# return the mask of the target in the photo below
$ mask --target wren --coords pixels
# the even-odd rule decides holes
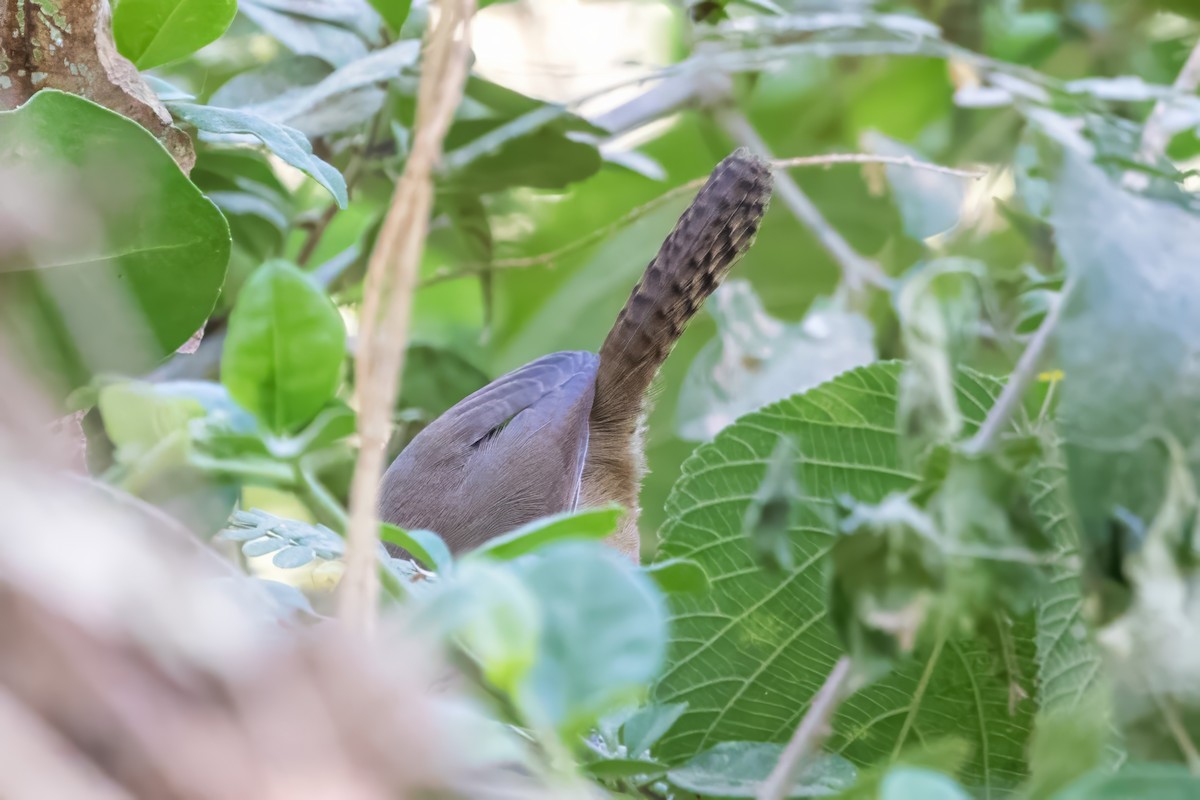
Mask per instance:
[[[379,507],[380,519],[408,529],[430,529],[440,534],[455,553],[468,550],[537,518],[561,512],[616,503],[628,510],[608,543],[635,560],[639,556],[638,498],[645,469],[643,437],[647,392],[658,371],[695,313],[753,242],[770,198],[773,182],[768,164],[742,147],[720,162],[669,234],[624,305],[598,353],[570,351],[546,355],[503,376],[459,402],[421,431],[395,459],[383,476]]]

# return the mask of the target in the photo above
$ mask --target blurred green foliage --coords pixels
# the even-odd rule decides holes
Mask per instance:
[[[718,314],[699,314],[663,368],[648,425],[641,522],[645,567],[625,563],[595,542],[614,531],[617,512],[593,509],[533,522],[469,554],[451,554],[438,532],[383,527],[382,540],[413,553],[420,565],[378,549],[386,604],[406,603],[470,678],[492,716],[539,745],[513,757],[533,774],[655,797],[756,797],[832,664],[852,658],[855,682],[831,717],[831,753],[813,754],[782,795],[1107,797],[1194,792],[1200,717],[1200,621],[1192,598],[1197,584],[1197,281],[1190,250],[1200,118],[1189,55],[1200,35],[1194,3],[1104,0],[616,2],[607,11],[662,10],[659,47],[671,60],[603,90],[566,92],[531,37],[496,59],[495,33],[552,9],[532,1],[482,4],[480,54],[444,146],[389,452],[487,381],[553,350],[595,350],[689,197],[671,194],[743,144],[783,157],[862,152],[973,169],[981,178],[874,162],[789,170]],[[411,146],[428,2],[260,0],[215,4],[199,25],[187,0],[120,0],[113,35],[197,149],[189,181],[147,131],[88,100],[49,89],[0,116],[0,151],[25,208],[1,207],[0,279],[3,330],[72,409],[90,409],[91,469],[102,479],[287,574],[341,558],[355,439],[351,358],[367,262]],[[715,410],[743,416],[700,445],[679,437],[680,421]],[[299,503],[304,521],[249,508],[263,487]],[[547,97],[506,84],[512,64],[546,79]],[[744,402],[728,375],[759,376],[751,402],[723,404],[714,386]],[[1085,763],[1066,763],[1057,738],[1087,748]],[[590,30],[549,31],[584,49]],[[199,350],[169,355],[203,324]]]

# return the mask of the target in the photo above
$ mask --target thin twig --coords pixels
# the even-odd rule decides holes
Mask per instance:
[[[1156,694],[1155,699],[1170,733],[1175,740],[1188,765],[1189,771],[1194,775],[1200,775],[1200,754],[1187,729],[1180,717],[1172,698],[1160,696]]]
[[[344,173],[347,198],[352,198],[355,187],[364,171],[364,164],[374,147],[384,120],[390,119],[391,103],[385,100],[383,108],[373,117],[367,127],[365,141],[353,151]],[[305,267],[320,243],[339,208],[338,204],[334,202],[329,204],[311,227],[296,257],[296,264]]]
[[[319,217],[312,225],[296,257],[296,264],[302,267],[306,266],[323,237],[329,225],[339,209],[338,203],[334,202],[328,204]]]
[[[1061,294],[1052,304],[1042,322],[1022,354],[1010,378],[1005,385],[1000,395],[976,433],[966,444],[967,453],[983,453],[991,449],[1016,412],[1028,388],[1036,377],[1038,368],[1056,328],[1073,283],[1068,281]]]
[[[910,156],[889,156],[855,153],[841,153],[815,156],[805,156],[771,160],[772,167],[783,168],[814,166],[827,166],[839,164],[883,164],[908,167],[959,177],[978,180],[987,176],[987,170],[969,170],[948,167],[920,161]]]
[[[538,255],[495,260],[486,265],[474,264],[455,269],[443,268],[422,282],[420,288],[479,274],[485,268],[494,270],[527,268],[541,266],[553,267],[562,258],[600,240],[678,198],[699,189],[707,179],[706,175],[675,187],[650,201],[631,210],[613,222],[565,245]],[[891,156],[857,153],[834,153],[824,155],[771,159],[769,163],[775,168],[824,167],[848,164],[885,164],[924,170],[971,179],[986,177],[987,171],[957,169],[920,161],[906,156]]]
[[[810,706],[784,750],[778,762],[758,792],[758,800],[783,800],[789,796],[799,770],[803,765],[805,759],[814,752],[829,732],[833,715],[844,696],[851,673],[852,662],[849,656],[842,656],[834,666],[821,688],[814,697]]]
[[[417,114],[412,149],[397,183],[368,265],[356,361],[356,394],[360,448],[352,481],[345,575],[342,580],[339,614],[343,620],[369,635],[375,628],[379,590],[376,562],[378,542],[377,500],[390,416],[399,388],[416,277],[427,234],[433,196],[432,174],[441,157],[443,140],[463,93],[470,52],[469,23],[476,0],[447,0],[439,5],[439,16],[429,35],[418,89]]]
[[[1162,98],[1156,102],[1143,128],[1137,160],[1144,164],[1152,164],[1164,154],[1169,140],[1169,135],[1165,127],[1166,115],[1173,98]],[[1200,85],[1200,40],[1191,51],[1185,63],[1173,84],[1173,95],[1193,94]],[[1127,188],[1140,191],[1145,189],[1150,179],[1144,172],[1128,171],[1123,178],[1123,185]]]
[[[701,178],[671,189],[653,200],[635,208],[613,222],[563,246],[536,256],[504,259],[498,259],[487,265],[471,265],[458,269],[442,269],[421,283],[422,287],[478,274],[486,267],[492,269],[506,269],[523,268],[546,265],[552,265],[562,257],[602,239],[609,234],[635,221],[680,196],[685,195],[700,187],[707,178]]]
[[[865,293],[869,286],[882,287],[888,285],[888,277],[877,263],[860,255],[825,218],[818,208],[789,175],[779,172],[776,177],[776,194],[801,223],[808,228],[840,267],[843,285],[853,307],[862,307]],[[766,143],[744,114],[736,108],[726,106],[713,109],[716,120],[734,140],[768,159],[774,160]]]

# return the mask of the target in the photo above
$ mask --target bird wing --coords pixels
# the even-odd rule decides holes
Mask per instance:
[[[582,471],[588,449],[588,429],[599,359],[595,353],[571,351],[547,355],[501,377],[461,401],[420,432],[390,466],[383,480],[380,509],[383,520],[405,527],[423,527],[442,533],[454,550],[467,549],[538,517],[573,509],[578,501]]]

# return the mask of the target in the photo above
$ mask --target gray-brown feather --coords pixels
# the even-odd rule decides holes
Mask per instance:
[[[500,378],[460,402],[424,429],[394,461],[382,480],[380,518],[407,528],[428,528],[441,534],[454,551],[469,549],[536,518],[576,507],[618,503],[629,510],[611,544],[635,559],[638,553],[638,495],[645,470],[641,433],[647,393],[655,375],[696,311],[752,243],[770,197],[772,183],[769,165],[742,149],[722,161],[677,223],[626,302],[598,356],[583,352],[552,353]]]
[[[772,178],[768,164],[742,148],[722,161],[677,223],[629,297],[601,349],[596,391],[591,414],[590,443],[583,475],[582,504],[592,506],[615,502],[630,510],[610,543],[636,559],[639,546],[637,529],[638,497],[645,468],[641,429],[646,408],[646,394],[659,369],[704,300],[718,287],[726,274],[752,244],[772,193]]]

